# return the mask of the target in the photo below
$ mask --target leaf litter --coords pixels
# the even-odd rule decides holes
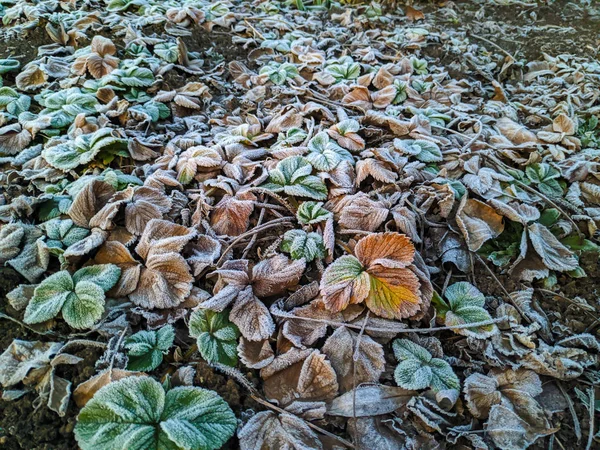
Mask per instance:
[[[545,29],[566,37],[565,48],[578,41],[571,25],[554,26],[549,22],[585,14],[594,22],[600,13],[589,1],[524,2],[512,0],[448,2],[436,6],[317,1],[270,2],[109,0],[103,6],[19,1],[0,3],[1,34],[8,44],[30,36],[38,50],[22,54],[9,44],[0,57],[0,260],[18,281],[8,289],[0,320],[24,332],[3,344],[0,367],[3,402],[15,404],[34,395],[36,405],[70,421],[79,448],[221,448],[425,448],[455,445],[459,448],[593,448],[600,439],[596,420],[599,352],[597,288],[600,214],[598,61],[592,43],[569,54],[543,44],[541,55],[513,45],[524,37],[537,40]],[[101,351],[84,380],[69,379],[65,368],[91,364],[71,348],[82,346]],[[534,20],[512,34],[517,40],[489,38],[507,27],[502,15],[516,8],[516,20]],[[248,401],[233,400],[226,386],[239,386]],[[13,431],[0,428],[2,443],[10,442]]]

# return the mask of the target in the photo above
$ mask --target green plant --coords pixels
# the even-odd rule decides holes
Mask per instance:
[[[559,182],[560,174],[558,170],[546,163],[535,163],[528,166],[525,171],[528,180],[536,186],[542,194],[552,197],[560,197],[563,193],[563,188]]]
[[[424,140],[398,139],[394,139],[394,147],[409,155],[415,156],[419,161],[427,163],[443,161],[442,153],[439,147],[436,143],[430,141]]]
[[[307,159],[300,156],[291,156],[279,162],[275,168],[269,172],[269,182],[261,186],[274,192],[284,192],[288,195],[312,198],[316,200],[325,200],[327,197],[327,188],[323,181],[318,177],[311,175],[313,168]]]
[[[159,366],[163,359],[163,355],[166,354],[172,345],[175,337],[175,331],[172,325],[166,325],[158,330],[140,331],[130,336],[125,340],[124,347],[128,350],[127,354],[128,358],[127,369],[134,371],[149,371],[153,370]]]
[[[267,75],[270,81],[277,85],[282,85],[286,83],[286,81],[290,80],[298,76],[299,74],[297,67],[293,64],[289,63],[284,63],[280,64],[276,62],[272,62],[267,65],[262,67],[259,72],[261,75],[263,74]]]
[[[340,82],[346,80],[354,80],[360,76],[360,65],[349,57],[342,57],[339,61],[329,65],[325,68],[325,72],[332,76],[336,82]]]
[[[491,316],[483,307],[485,303],[485,297],[476,287],[467,282],[459,282],[448,286],[445,292],[446,302],[435,292],[432,301],[437,313],[438,318],[447,326],[461,325],[471,323],[482,322],[491,320]],[[471,328],[464,328],[452,330],[458,334],[480,338],[485,338],[495,334],[499,329],[493,324]]]
[[[29,96],[21,94],[9,87],[2,87],[0,90],[0,109],[5,109],[10,115],[17,116],[23,112],[28,111],[31,104],[31,99]]]
[[[42,155],[50,165],[64,171],[67,171],[92,162],[98,159],[101,163],[106,164],[110,163],[117,155],[128,157],[127,146],[127,140],[114,135],[114,130],[110,128],[102,128],[93,133],[78,136],[72,141],[67,141],[44,149]]]
[[[90,328],[100,319],[104,311],[105,297],[105,292],[111,289],[117,282],[122,271],[115,264],[101,264],[82,268],[72,275],[66,270],[55,273],[42,281],[34,290],[34,294],[26,309],[24,319],[25,323],[30,324],[45,322],[55,317],[61,312],[64,319],[71,327],[81,329]]]
[[[190,335],[196,339],[199,352],[204,359],[210,363],[216,362],[230,366],[236,366],[238,357],[237,352],[237,342],[240,335],[237,326],[228,320],[229,311],[217,312],[204,309],[198,309],[191,314],[190,318],[189,327]]]
[[[332,213],[323,207],[323,202],[308,201],[304,201],[299,207],[297,211],[296,216],[299,222],[304,225],[310,225],[318,223],[324,222],[333,217]]]
[[[76,439],[82,450],[148,449],[165,450],[185,449],[208,450],[218,449],[234,434],[237,423],[235,416],[225,401],[213,391],[191,386],[176,387],[165,392],[163,386],[152,378],[135,376],[125,378],[102,387],[85,406],[80,413],[74,430]]]
[[[330,171],[336,168],[341,161],[348,161],[352,163],[354,162],[352,155],[348,151],[341,147],[324,132],[320,132],[311,139],[308,143],[309,154],[305,157],[312,165],[316,169],[320,171]]]
[[[436,391],[440,391],[450,389],[460,389],[460,383],[457,377],[448,363],[442,359],[433,357],[429,351],[423,347],[407,339],[396,339],[393,344],[393,349],[395,356],[399,363],[395,370],[394,376],[397,384],[404,389],[423,389],[430,388]]]
[[[96,112],[95,107],[98,103],[96,97],[90,94],[84,93],[78,88],[72,88],[56,92],[46,91],[39,95],[34,97],[44,109],[40,112],[40,116],[49,116],[51,127],[57,129],[66,127],[72,123],[78,114],[91,114]]]
[[[310,262],[317,258],[319,260],[325,257],[325,249],[322,236],[320,234],[313,232],[307,232],[303,230],[289,230],[284,234],[281,246],[281,250],[291,255],[292,259],[296,260],[304,258],[306,262]]]

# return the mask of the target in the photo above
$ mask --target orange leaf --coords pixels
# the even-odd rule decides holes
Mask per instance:
[[[416,9],[411,6],[407,6],[406,9],[406,17],[411,21],[415,21],[424,20],[425,16],[422,11]]]

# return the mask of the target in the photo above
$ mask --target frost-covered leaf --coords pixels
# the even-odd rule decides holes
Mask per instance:
[[[558,240],[546,227],[538,223],[534,223],[528,226],[530,240],[534,249],[540,256],[544,264],[551,270],[564,271],[575,270],[579,265],[578,260],[571,251],[562,244]]]
[[[65,171],[96,161],[106,164],[110,162],[116,155],[129,156],[127,152],[127,141],[115,135],[113,129],[109,128],[103,128],[91,134],[85,134],[78,136],[72,141],[67,141],[44,149],[42,155],[48,162],[52,166]]]
[[[303,230],[289,230],[284,234],[281,246],[281,250],[289,254],[295,260],[303,259],[307,262],[311,262],[315,259],[320,260],[325,257],[325,250],[322,238],[320,234],[313,232],[308,233]]]
[[[328,172],[335,169],[340,162],[345,160],[352,163],[353,159],[352,155],[329,138],[328,134],[324,132],[320,132],[311,139],[308,144],[309,154],[305,157],[313,166],[316,170]]]
[[[443,160],[442,153],[438,145],[434,142],[424,140],[394,139],[394,146],[401,151],[406,154],[414,156],[420,161],[426,163],[439,162]]]
[[[6,388],[17,384],[23,381],[29,376],[29,383],[35,382],[44,372],[39,370],[49,366],[52,359],[58,352],[63,347],[63,343],[49,342],[32,342],[15,339],[0,356],[0,384]]]
[[[401,387],[407,389],[423,389],[430,388],[435,391],[439,391],[449,389],[460,389],[460,383],[458,378],[454,373],[450,365],[442,359],[433,357],[429,351],[423,347],[407,339],[396,339],[393,344],[394,353],[399,363],[395,371],[395,381]]]
[[[498,237],[504,229],[504,225],[502,221],[502,216],[495,212],[493,208],[478,200],[470,199],[465,195],[462,200],[457,211],[456,220],[459,227],[462,232],[468,247],[472,251],[478,251],[484,243],[490,239]]]
[[[124,343],[124,347],[129,351],[127,352],[128,360],[127,369],[133,371],[151,371],[158,367],[163,359],[163,355],[166,354],[172,345],[175,337],[175,331],[172,325],[167,325],[157,330],[142,330],[128,337]]]
[[[264,382],[264,388],[265,394],[269,399],[276,400],[282,405],[286,406],[295,401],[325,401],[333,399],[338,394],[338,385],[335,372],[325,355],[321,354],[318,350],[307,350],[302,352],[290,351],[277,359],[269,366],[261,371]]]
[[[165,392],[161,384],[149,377],[128,377],[109,384],[100,389],[80,412],[75,430],[75,437],[82,450],[107,450],[117,448],[139,449],[146,448],[168,449],[181,448],[200,448],[211,450],[220,448],[235,432],[236,424],[235,416],[225,401],[214,392],[196,387],[178,387]]]
[[[474,286],[467,282],[460,282],[449,285],[445,292],[447,303],[435,293],[433,302],[437,312],[438,317],[442,320],[445,326],[454,326],[472,323],[489,321],[492,319],[489,313],[484,308],[485,302],[485,298],[481,292]],[[477,338],[485,338],[497,333],[497,325],[491,324],[470,328],[461,328],[452,330],[456,333]]]
[[[327,411],[328,415],[347,417],[366,417],[389,414],[405,405],[414,396],[418,394],[414,391],[407,390],[399,387],[382,385],[370,385],[366,384],[333,399],[328,406]]]
[[[419,279],[410,267],[414,257],[415,248],[406,236],[398,233],[378,233],[362,238],[355,247],[355,256],[346,255],[335,260],[326,270],[321,281],[321,293],[328,308],[333,311],[341,311],[351,304],[365,302],[371,311],[385,318],[407,318],[418,312],[422,304]]]
[[[190,317],[189,326],[190,336],[196,339],[199,351],[203,359],[210,363],[219,363],[231,366],[235,366],[237,362],[237,351],[238,339],[240,334],[238,328],[228,320],[229,311],[218,312],[202,309],[198,309],[192,313]]]
[[[385,361],[383,347],[369,336],[363,336],[359,338],[357,333],[345,327],[340,327],[327,339],[322,348],[323,353],[328,357],[337,375],[341,391],[347,391],[362,383],[377,382],[385,367]]]
[[[66,322],[74,328],[89,328],[98,321],[104,312],[105,292],[114,286],[120,277],[120,269],[116,266],[111,264],[90,266],[79,270],[72,276],[66,271],[60,271],[43,280],[41,284],[35,289],[34,294],[25,311],[24,321],[31,324],[40,323],[54,318],[61,312]]]
[[[306,266],[305,261],[301,259],[293,261],[291,261],[285,256],[280,254],[271,258],[265,259],[254,266],[252,270],[252,282],[255,295],[262,298],[282,294],[289,288],[296,285],[300,279]]]

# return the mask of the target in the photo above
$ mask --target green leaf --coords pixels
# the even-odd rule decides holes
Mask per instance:
[[[558,197],[563,195],[563,189],[557,179],[561,176],[558,170],[546,163],[535,163],[528,166],[525,171],[529,181],[537,185],[538,188],[542,194],[552,197]]]
[[[322,237],[320,234],[312,232],[308,233],[303,230],[289,230],[284,234],[281,246],[282,251],[290,254],[292,259],[296,260],[304,258],[309,263],[315,259],[321,259],[325,257],[325,249]]]
[[[325,72],[333,76],[337,83],[343,80],[352,80],[358,78],[360,75],[360,65],[355,62],[346,62],[341,64],[331,64],[325,68]]]
[[[137,371],[149,371],[153,370],[159,366],[163,359],[163,354],[166,354],[173,344],[175,333],[174,329],[171,325],[167,325],[156,331],[152,330],[148,331],[143,330],[127,338],[124,345],[128,352],[128,370]]]
[[[329,138],[328,134],[324,132],[320,132],[309,141],[308,145],[309,153],[305,158],[318,170],[327,172],[333,170],[341,161],[345,160],[353,163],[354,161],[351,153],[341,147],[335,142]]]
[[[405,389],[423,389],[432,388],[435,392],[450,389],[460,389],[460,382],[449,364],[444,360],[437,358],[433,358],[430,352],[423,347],[407,339],[396,339],[393,344],[394,353],[399,363],[395,370],[395,380],[398,385]]]
[[[433,142],[425,140],[395,139],[394,142],[394,146],[407,154],[415,156],[419,161],[427,163],[443,161],[442,153],[438,145]]]
[[[152,449],[161,450],[189,449],[206,450],[218,449],[234,434],[237,424],[235,416],[225,401],[214,392],[196,387],[178,387],[165,393],[161,384],[151,378],[134,376],[125,378],[102,387],[84,407],[81,411],[74,431],[77,442],[82,450],[113,450],[117,449],[138,450]]]
[[[313,224],[324,222],[333,217],[332,213],[323,207],[323,202],[305,201],[299,207],[297,211],[296,216],[299,222],[304,225]]]
[[[72,328],[82,329],[91,328],[101,318],[104,311],[105,297],[103,289],[96,284],[90,281],[81,281],[76,284],[74,293],[70,293],[67,298],[62,309],[63,318]]]
[[[438,311],[438,315],[444,322],[445,326],[453,326],[486,321],[491,320],[491,316],[483,307],[485,304],[485,297],[476,287],[467,282],[459,282],[449,286],[446,290],[445,295],[448,301],[448,308],[445,312],[443,307],[439,311],[435,301],[434,306]],[[494,334],[498,331],[494,324],[469,328],[462,328],[452,330],[457,334],[479,338],[486,338]]]
[[[154,53],[158,56],[166,61],[171,63],[175,63],[178,59],[179,55],[178,47],[177,43],[171,42],[162,42],[154,46]]]
[[[261,187],[277,192],[284,192],[289,195],[312,198],[316,200],[325,200],[327,197],[327,187],[321,179],[315,176],[310,175],[313,169],[310,163],[307,159],[300,156],[291,156],[279,162],[275,169],[271,170],[269,174],[269,182]]]
[[[236,325],[230,322],[228,318],[229,314],[228,310],[221,312],[215,312],[210,310],[200,309],[193,312],[190,318],[189,327],[190,335],[197,339],[198,348],[202,357],[209,362],[217,362],[234,367],[237,363],[237,344],[240,333]]]
[[[24,322],[30,324],[40,323],[54,318],[61,310],[68,297],[74,290],[74,283],[68,271],[60,271],[48,277],[34,290],[34,294],[26,309],[24,317]]]
[[[77,271],[73,276],[73,282],[78,283],[84,281],[94,283],[104,290],[103,292],[110,290],[118,281],[121,274],[121,269],[117,266],[113,264],[102,264],[98,265],[88,266]]]

